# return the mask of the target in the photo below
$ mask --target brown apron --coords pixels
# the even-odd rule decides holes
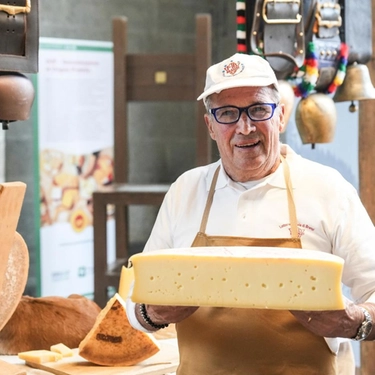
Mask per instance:
[[[180,365],[177,371],[177,375],[335,375],[339,374],[335,356],[330,350],[323,337],[318,336],[305,329],[293,316],[289,311],[258,309],[200,307],[192,316],[176,325],[180,354]],[[297,220],[288,165],[282,156],[284,173],[286,183],[291,231],[291,238],[252,238],[224,236],[207,236],[205,232],[220,167],[216,171],[212,181],[200,229],[192,245],[193,247],[202,246],[257,246],[302,248],[301,240],[298,236]]]

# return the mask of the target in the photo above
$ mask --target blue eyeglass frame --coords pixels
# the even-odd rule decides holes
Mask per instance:
[[[239,107],[232,105],[228,105],[215,108],[209,109],[209,113],[213,115],[215,119],[218,123],[226,125],[233,124],[239,121],[240,118],[243,112],[245,112],[249,118],[251,120],[255,122],[267,121],[273,117],[275,110],[278,105],[279,104],[273,103],[256,103],[245,107]],[[217,119],[216,115],[216,111],[223,108],[235,108],[239,110],[239,113],[238,117],[235,121],[229,122],[222,122]],[[257,106],[261,105],[267,105],[271,106],[272,110],[270,116],[264,119],[258,120],[260,119],[253,119],[250,115],[248,111],[251,107]]]

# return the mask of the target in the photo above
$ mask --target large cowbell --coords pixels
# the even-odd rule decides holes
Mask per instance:
[[[35,94],[33,86],[31,82],[25,75],[25,73],[38,73],[38,57],[39,43],[38,0],[14,0],[11,2],[7,2],[0,0],[0,121],[3,125],[3,129],[8,129],[8,124],[14,121],[25,120],[29,118]]]

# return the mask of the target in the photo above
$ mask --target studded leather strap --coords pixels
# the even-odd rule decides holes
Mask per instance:
[[[295,67],[299,67],[303,65],[305,54],[304,41],[303,4],[303,0],[257,0],[255,6],[251,33],[249,37],[252,52],[258,54],[265,56],[280,78],[289,74],[293,71]]]
[[[0,71],[7,72],[34,73],[38,72],[39,25],[38,18],[38,0],[0,0]]]
[[[316,6],[315,19],[313,29],[312,38],[318,58],[319,72],[319,77],[317,81],[315,89],[318,91],[324,91],[332,81],[336,73],[338,57],[340,49],[341,41],[339,30],[342,23],[341,14],[341,8],[337,0],[318,0]]]
[[[12,2],[1,0],[0,5],[0,54],[4,54],[21,56],[25,56],[25,43],[26,37],[27,15],[28,11],[27,0],[13,0]]]

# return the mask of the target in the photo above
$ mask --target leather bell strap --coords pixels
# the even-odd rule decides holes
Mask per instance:
[[[318,0],[316,5],[315,20],[313,28],[312,39],[318,59],[319,75],[315,88],[318,91],[325,91],[328,86],[335,76],[337,69],[337,60],[340,52],[341,40],[339,32],[339,28],[342,24],[341,13],[341,8],[337,0]]]
[[[9,2],[5,3],[0,0],[0,54],[3,55],[25,56],[26,43],[27,15],[31,9],[30,0],[13,0],[13,5],[9,5]]]
[[[303,13],[303,1],[297,0],[257,0],[255,6],[254,15],[250,38],[250,44],[252,52],[266,57],[275,71],[283,73],[286,75],[291,73],[295,67],[302,67],[305,56],[305,47]]]

